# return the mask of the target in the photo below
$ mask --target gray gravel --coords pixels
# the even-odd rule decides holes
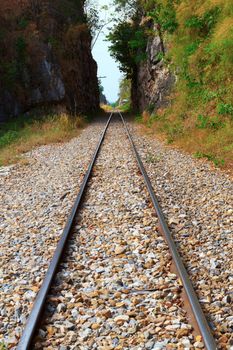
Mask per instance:
[[[38,335],[35,349],[76,349],[85,350],[98,349],[102,350],[119,349],[155,349],[174,348],[184,349],[203,348],[203,343],[196,340],[192,333],[192,325],[188,322],[185,311],[182,306],[181,293],[182,287],[178,278],[170,269],[171,259],[166,243],[158,231],[158,221],[154,214],[145,186],[130,148],[122,123],[114,121],[110,126],[94,170],[94,175],[90,183],[83,208],[81,212],[63,264],[57,276],[48,301],[47,313]]]
[[[10,347],[16,343],[29,312],[36,294],[41,283],[53,253],[67,217],[79,188],[81,182],[93,153],[104,124],[96,122],[82,131],[80,136],[65,144],[42,146],[25,155],[29,161],[28,165],[17,165],[0,168],[0,242],[1,246],[0,257],[0,343],[2,339]]]
[[[207,162],[195,160],[190,156],[165,145],[154,136],[142,135],[140,126],[134,124],[132,128],[134,139],[151,180],[172,232],[192,279],[202,305],[209,319],[212,328],[219,341],[219,349],[233,349],[233,226],[233,182],[229,176],[210,166]]]
[[[111,127],[101,156],[97,165],[88,197],[90,203],[85,207],[77,227],[78,236],[74,238],[69,247],[71,258],[67,257],[64,266],[57,278],[58,287],[53,290],[54,300],[51,295],[50,306],[46,327],[40,330],[39,336],[49,349],[68,350],[68,345],[80,344],[76,329],[80,332],[87,345],[75,345],[74,349],[186,349],[203,347],[202,342],[192,336],[183,309],[179,307],[179,281],[169,270],[169,255],[163,242],[157,231],[156,220],[148,205],[148,198],[132,157],[124,148],[127,143],[119,124],[114,131]],[[10,349],[15,347],[45,273],[68,214],[104,124],[91,123],[80,136],[65,144],[41,147],[27,154],[29,164],[0,168],[0,229],[1,235],[0,268],[0,345],[3,339]],[[131,125],[137,145],[171,228],[207,316],[219,342],[219,349],[233,350],[233,266],[232,262],[233,242],[232,234],[233,212],[233,183],[228,176],[218,171],[213,171],[207,163],[198,161],[187,155],[169,148],[155,138],[140,134],[139,126]],[[146,316],[155,310],[147,324],[133,323],[135,305],[139,305]],[[176,295],[174,311],[166,299],[169,293]],[[61,340],[54,336],[54,325],[51,321],[51,314],[56,322],[56,332],[61,333]],[[97,335],[98,347],[87,344]],[[137,328],[128,338],[120,337],[131,329]],[[94,309],[101,313],[95,314],[89,300],[94,300]],[[63,320],[67,312],[63,329],[57,318]],[[46,343],[49,336],[54,341],[53,345]],[[108,334],[112,324],[115,328],[113,334]],[[78,249],[73,246],[78,242],[82,248]],[[67,345],[62,344],[65,332]],[[95,221],[97,216],[98,222],[89,225],[90,220]],[[106,195],[106,190],[110,190],[111,198]],[[144,246],[140,237],[149,243]],[[70,271],[72,278],[66,275],[65,271]],[[80,270],[73,272],[79,263]],[[107,343],[103,345],[103,333]],[[104,176],[103,168],[109,170]],[[87,319],[83,310],[88,310]],[[177,334],[183,327],[184,333]],[[161,261],[161,251],[165,252]],[[61,293],[57,300],[59,288]],[[156,256],[149,255],[156,252]],[[110,245],[109,234],[112,241]],[[89,252],[90,245],[93,249]]]

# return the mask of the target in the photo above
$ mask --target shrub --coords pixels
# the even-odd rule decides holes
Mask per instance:
[[[18,160],[21,154],[28,151],[37,146],[46,144],[66,141],[75,136],[79,133],[79,129],[85,124],[84,117],[75,117],[65,114],[61,114],[59,115],[48,115],[38,119],[34,116],[22,116],[2,125],[0,132],[0,165],[8,164],[17,160]]]
[[[216,167],[223,166],[224,166],[225,162],[224,159],[221,159],[217,158],[212,154],[208,154],[200,152],[196,152],[194,155],[194,157],[199,159],[203,158],[207,158],[206,159],[213,162]]]
[[[1,136],[0,137],[0,148],[10,144],[17,140],[19,137],[19,136],[18,132],[13,130],[10,130],[8,131],[4,134]]]
[[[201,115],[200,114],[197,118],[196,126],[198,129],[202,129],[207,128],[208,122],[209,122],[209,118],[205,116]]]
[[[214,7],[206,12],[201,16],[193,15],[185,21],[185,27],[187,28],[196,29],[198,30],[200,35],[208,35],[212,30],[216,24],[220,11],[221,11],[219,7]]]
[[[199,115],[197,119],[196,126],[199,129],[203,129],[208,128],[212,129],[217,130],[223,127],[224,125],[224,123],[217,117],[213,117],[211,118],[208,116]]]
[[[218,114],[223,115],[224,115],[228,114],[233,115],[233,105],[231,104],[224,103],[220,103],[219,105],[218,103],[217,110]]]
[[[135,121],[138,123],[142,123],[143,122],[143,118],[141,114],[137,114],[135,117]]]

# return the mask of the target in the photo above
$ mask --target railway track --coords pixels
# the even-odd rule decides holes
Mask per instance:
[[[172,237],[128,128],[121,113],[117,112],[111,114],[107,122],[82,183],[80,190],[57,247],[17,348],[19,350],[34,349],[144,349],[195,348],[218,349]],[[114,146],[111,150],[108,145],[108,137],[113,140]],[[108,188],[106,192],[101,190],[103,185]],[[107,161],[107,155],[111,154],[111,161]],[[113,183],[119,184],[114,188]]]

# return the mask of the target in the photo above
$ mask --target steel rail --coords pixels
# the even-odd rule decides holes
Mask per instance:
[[[162,229],[171,253],[173,260],[174,261],[190,304],[197,323],[207,350],[216,350],[217,346],[201,307],[197,296],[195,292],[189,277],[182,260],[180,256],[167,224],[163,213],[153,189],[151,182],[145,169],[142,161],[137,150],[132,137],[129,131],[129,129],[121,113],[122,112],[118,112],[120,116],[126,131],[129,140],[134,153],[141,173],[143,177],[159,220]]]
[[[66,244],[68,238],[73,226],[74,221],[77,211],[79,208],[89,179],[100,149],[113,114],[112,112],[101,135],[97,146],[92,159],[90,163],[87,171],[83,180],[78,194],[67,221],[64,229],[53,256],[43,282],[39,291],[36,297],[33,307],[29,316],[21,338],[19,343],[16,350],[26,350],[30,349],[30,346],[45,303],[47,295],[50,289],[51,284],[55,275],[60,260],[64,251]]]

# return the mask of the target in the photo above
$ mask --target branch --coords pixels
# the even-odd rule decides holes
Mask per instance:
[[[112,19],[102,25],[99,30],[91,46],[91,49],[92,51],[97,41],[100,34],[104,27],[111,23],[112,21]]]

